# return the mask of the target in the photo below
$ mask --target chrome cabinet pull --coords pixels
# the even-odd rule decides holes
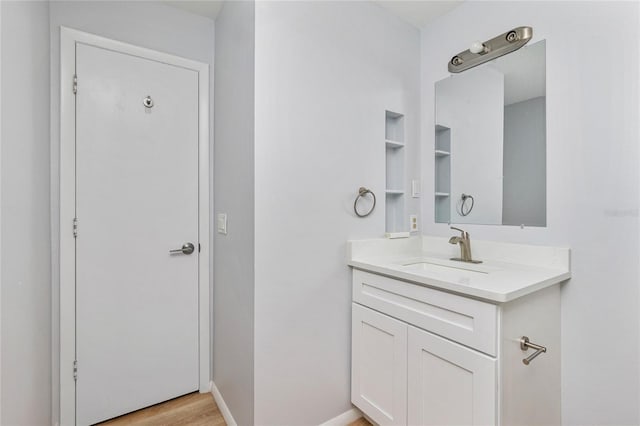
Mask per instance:
[[[193,244],[189,242],[183,244],[183,246],[179,249],[170,250],[169,253],[172,254],[183,254],[188,255],[192,254],[195,250],[195,248],[194,244]]]
[[[536,351],[528,357],[523,359],[522,361],[525,365],[529,365],[532,360],[542,353],[546,353],[547,349],[546,347],[531,342],[527,336],[523,336],[520,340],[520,346],[521,350],[526,351],[530,348]]]

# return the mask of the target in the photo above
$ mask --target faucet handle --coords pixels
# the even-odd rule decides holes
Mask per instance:
[[[460,232],[461,232],[463,238],[468,238],[468,232],[456,227],[450,226],[450,229],[459,231]]]

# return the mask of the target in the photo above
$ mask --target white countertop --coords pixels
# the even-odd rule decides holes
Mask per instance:
[[[566,280],[570,278],[570,252],[568,248],[545,247],[471,240],[473,258],[483,260],[482,264],[473,264],[448,260],[459,255],[459,248],[448,243],[448,238],[430,237],[425,236],[398,240],[383,239],[348,241],[347,264],[355,268],[412,282],[421,285],[499,303],[507,302]]]

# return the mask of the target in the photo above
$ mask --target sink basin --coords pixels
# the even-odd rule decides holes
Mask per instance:
[[[451,266],[444,266],[431,263],[427,262],[417,262],[401,265],[406,269],[415,271],[434,272],[452,272],[455,270],[459,271],[464,270],[469,271],[468,269],[458,268]],[[488,272],[472,270],[471,272],[479,272],[477,273],[487,274]]]
[[[474,255],[484,263],[475,264],[450,259],[461,253],[449,244],[447,237],[433,237],[423,236],[404,239],[379,239],[352,241],[348,243],[347,254],[348,264],[355,269],[394,278],[407,283],[420,285],[498,303],[508,302],[564,281],[570,277],[570,250],[566,248],[533,246],[505,243],[474,241]]]
[[[453,270],[461,270],[483,274],[487,274],[498,271],[499,269],[481,264],[466,263],[462,262],[440,259],[416,259],[402,264],[403,269],[407,269],[416,271],[435,272],[453,272]]]

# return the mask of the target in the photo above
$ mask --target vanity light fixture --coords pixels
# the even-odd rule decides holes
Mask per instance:
[[[458,73],[517,50],[526,44],[531,40],[533,33],[532,27],[524,26],[513,29],[483,43],[478,41],[474,42],[469,49],[453,56],[448,65],[449,72]]]

